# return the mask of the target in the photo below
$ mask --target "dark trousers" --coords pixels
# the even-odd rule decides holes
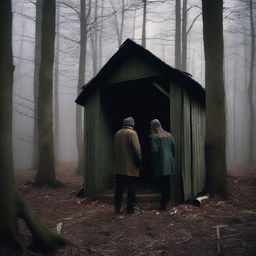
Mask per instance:
[[[159,181],[161,196],[160,208],[162,209],[166,209],[167,203],[169,202],[170,198],[170,176],[168,175],[164,176],[159,177]]]
[[[122,197],[125,186],[127,186],[128,190],[127,201],[127,212],[132,212],[134,211],[134,207],[136,195],[136,191],[135,187],[136,177],[123,175],[118,175],[117,173],[116,178],[116,183],[114,200],[115,208],[116,211],[120,211],[121,207]]]

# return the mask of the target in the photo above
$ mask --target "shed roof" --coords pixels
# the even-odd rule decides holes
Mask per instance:
[[[127,39],[120,47],[118,50],[108,61],[102,68],[87,84],[82,87],[82,92],[80,93],[75,101],[78,104],[85,106],[86,100],[90,94],[89,92],[94,88],[103,85],[107,78],[119,65],[120,61],[124,61],[128,56],[132,55],[147,59],[148,62],[154,63],[154,66],[157,66],[158,70],[162,71],[158,74],[163,76],[166,75],[171,77],[173,81],[182,86],[188,90],[189,94],[195,95],[201,102],[205,103],[205,91],[203,87],[199,83],[192,79],[190,74],[179,70],[170,66],[157,57],[148,50],[131,40],[132,39]],[[155,74],[152,74],[153,77]]]

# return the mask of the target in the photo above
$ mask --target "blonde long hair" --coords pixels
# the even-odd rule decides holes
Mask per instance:
[[[150,136],[154,136],[152,135],[158,136],[162,138],[166,137],[170,137],[171,135],[171,134],[163,129],[159,120],[158,119],[154,119],[150,122],[151,130]]]

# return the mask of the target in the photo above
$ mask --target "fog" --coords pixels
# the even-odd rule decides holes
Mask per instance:
[[[248,146],[251,139],[248,135],[250,124],[248,102],[248,92],[250,57],[250,33],[248,13],[246,6],[246,1],[236,0],[226,0],[224,6],[225,80],[227,111],[227,154],[229,166],[248,165],[254,164],[248,160]],[[15,68],[14,77],[13,108],[13,144],[15,169],[27,169],[31,167],[33,154],[34,99],[33,93],[35,38],[35,0],[15,0],[13,4],[13,51]],[[77,94],[80,29],[78,11],[79,13],[79,0],[65,1],[58,1],[59,23],[59,32],[55,34],[59,39],[59,83],[59,146],[55,158],[58,163],[77,162],[76,129],[76,106],[75,101]],[[170,65],[174,67],[175,17],[175,1],[170,0],[166,1],[148,1],[146,31],[146,48]],[[204,57],[201,6],[201,1],[191,0],[188,2],[187,43],[187,72],[191,74],[193,78],[204,86]],[[121,1],[115,0],[98,0],[98,29],[98,44],[101,36],[102,54],[98,55],[97,72],[118,49],[118,42],[116,34],[116,20],[120,22],[121,16]],[[128,37],[140,44],[142,29],[142,3],[138,0],[125,1],[126,7],[122,43]],[[92,50],[93,22],[95,18],[91,17],[91,27],[89,31],[85,77],[86,81],[90,80],[94,74],[92,59],[94,55]],[[92,1],[91,16],[95,14],[94,1]],[[254,20],[256,20],[255,9],[254,10]],[[254,77],[254,89],[255,87],[255,75]],[[256,104],[254,96],[254,105]]]

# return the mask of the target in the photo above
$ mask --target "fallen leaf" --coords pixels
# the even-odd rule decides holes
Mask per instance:
[[[58,223],[56,227],[57,233],[61,233],[61,231],[63,223],[61,222],[59,223]]]

